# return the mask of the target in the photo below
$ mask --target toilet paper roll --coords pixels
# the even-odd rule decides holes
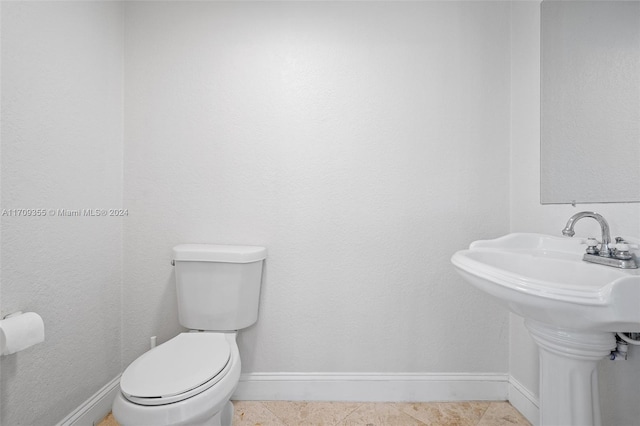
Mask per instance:
[[[44,341],[44,324],[42,318],[36,313],[32,312],[28,312],[19,315],[10,317],[0,321],[0,347],[2,356],[12,354]]]

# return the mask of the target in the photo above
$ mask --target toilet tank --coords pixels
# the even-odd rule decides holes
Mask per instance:
[[[263,266],[263,262],[266,257],[266,248],[257,246],[215,245],[207,244],[182,244],[173,248],[179,318],[180,325],[190,329],[217,331],[227,331],[245,328],[255,323],[257,319]]]

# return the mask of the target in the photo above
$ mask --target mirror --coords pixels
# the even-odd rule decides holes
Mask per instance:
[[[640,202],[640,1],[546,1],[542,2],[541,23],[541,204],[628,202]]]

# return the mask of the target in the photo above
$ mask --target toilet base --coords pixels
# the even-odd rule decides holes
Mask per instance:
[[[230,426],[232,422],[234,409],[230,399],[238,384],[240,376],[241,364],[234,333],[225,333],[231,348],[231,367],[227,374],[214,385],[201,393],[182,401],[164,405],[146,406],[133,403],[125,398],[121,391],[117,394],[113,404],[112,411],[115,418],[122,426]]]
[[[232,402],[228,401],[225,405],[223,409],[212,417],[203,422],[193,423],[186,426],[232,426],[233,419],[234,409]]]
[[[190,426],[232,426],[234,413],[234,408],[232,402],[228,400],[224,405],[221,411],[219,411],[212,416],[205,419],[200,418],[199,420],[193,421],[179,421],[175,422],[171,420],[167,422],[162,422],[163,425]],[[124,399],[121,394],[116,397],[117,402],[114,405],[114,418],[123,426],[156,426],[159,424],[154,421],[139,417],[135,419],[123,418],[122,413],[121,405]]]
[[[221,426],[231,426],[233,421],[234,412],[234,408],[232,402],[230,401],[229,400],[223,409],[219,414],[220,416],[220,422]]]

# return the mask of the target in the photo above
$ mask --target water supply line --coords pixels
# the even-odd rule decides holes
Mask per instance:
[[[640,340],[636,337],[640,337],[640,333],[632,333],[616,332],[616,349],[612,351],[609,357],[610,360],[628,360],[628,354],[629,344],[634,345],[640,345]],[[631,334],[634,338],[630,337]]]
[[[632,333],[616,332],[617,336],[621,339],[627,343],[634,345],[640,345],[640,340],[638,339],[634,339],[628,336],[628,334],[633,334],[636,338],[640,333]]]

